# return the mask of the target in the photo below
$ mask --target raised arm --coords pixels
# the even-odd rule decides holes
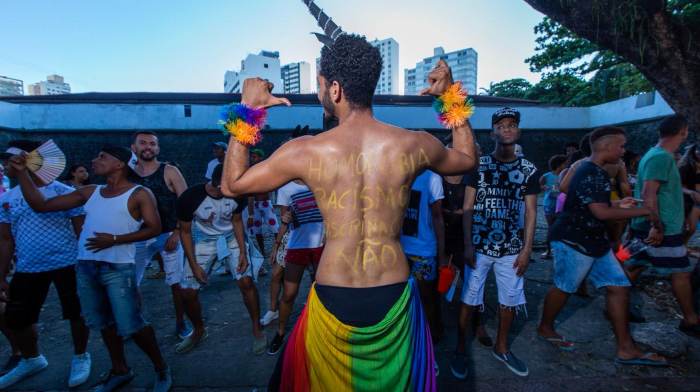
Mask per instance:
[[[423,139],[421,144],[427,147],[428,156],[430,160],[430,168],[438,173],[442,175],[452,175],[465,173],[473,168],[477,163],[477,152],[470,123],[467,119],[463,125],[452,129],[452,148],[446,148],[434,137],[426,133],[419,135]],[[428,75],[428,80],[431,86],[420,92],[424,95],[440,96],[453,84],[453,80],[450,68],[444,60],[440,60],[433,71]]]
[[[44,196],[38,189],[30,177],[28,171],[25,170],[17,174],[16,178],[25,199],[30,207],[37,212],[41,212],[62,211],[72,209],[84,205],[96,189],[96,185],[90,185],[76,190],[70,193],[47,199]]]
[[[310,136],[295,139],[286,143],[278,149],[268,158],[251,167],[248,166],[248,148],[231,138],[225,160],[221,189],[225,197],[237,197],[248,194],[269,192],[295,179],[299,178],[304,167],[309,166],[303,164],[304,160],[299,158],[306,155],[307,144]]]
[[[269,192],[297,177],[296,166],[294,160],[298,158],[302,152],[294,148],[299,148],[299,141],[297,140],[287,143],[265,160],[257,164],[253,168],[249,168],[249,146],[240,143],[232,136],[229,141],[229,145],[225,158],[221,189],[226,197],[237,197],[245,194]],[[244,81],[242,93],[242,104],[255,109],[266,108],[282,104],[289,106],[292,104],[285,98],[278,98],[271,95],[273,84],[259,78],[249,78]]]

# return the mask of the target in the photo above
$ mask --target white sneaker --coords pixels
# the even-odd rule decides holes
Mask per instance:
[[[71,388],[78,386],[86,382],[90,375],[91,369],[91,359],[90,354],[86,352],[86,353],[79,355],[74,355],[72,359],[70,375],[68,385]]]
[[[264,316],[260,319],[260,322],[262,326],[266,326],[268,325],[279,317],[279,312],[277,311],[272,311],[268,310]]]
[[[43,354],[36,357],[27,359],[23,358],[15,368],[0,378],[0,389],[5,389],[30,376],[43,370],[49,365]]]

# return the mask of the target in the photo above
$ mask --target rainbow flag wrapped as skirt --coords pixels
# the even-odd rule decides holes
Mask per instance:
[[[410,279],[400,297],[381,322],[369,327],[355,327],[344,324],[326,309],[317,296],[314,285],[312,287],[306,305],[289,338],[284,352],[280,390],[285,391],[436,391],[433,348],[429,328],[424,315],[415,283]]]

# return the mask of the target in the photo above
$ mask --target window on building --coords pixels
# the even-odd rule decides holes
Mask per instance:
[[[191,106],[190,104],[185,104],[184,107],[184,116],[187,117],[191,117],[192,113]]]
[[[264,68],[268,68],[268,64],[266,63],[264,63]]]

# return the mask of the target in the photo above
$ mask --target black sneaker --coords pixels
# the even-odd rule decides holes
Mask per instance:
[[[284,335],[280,335],[276,333],[274,338],[270,344],[269,348],[268,349],[268,355],[276,355],[280,350],[284,342]]]
[[[0,376],[7,374],[9,372],[15,368],[19,363],[21,359],[21,355],[11,355],[3,367],[0,371]]]
[[[493,356],[497,359],[502,362],[514,373],[519,376],[523,377],[528,375],[529,371],[526,365],[511,352],[503,353],[499,353],[495,351],[492,351]]]
[[[450,362],[450,369],[454,377],[461,380],[466,380],[468,372],[467,369],[466,353],[456,353]]]

